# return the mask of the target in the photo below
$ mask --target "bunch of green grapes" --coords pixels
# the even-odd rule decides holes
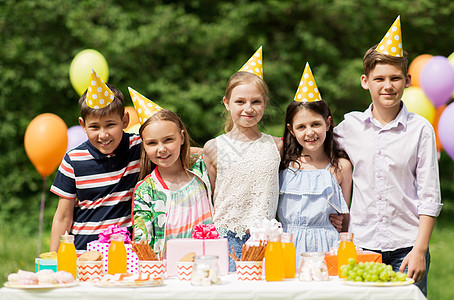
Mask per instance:
[[[351,258],[348,261],[348,265],[343,265],[340,267],[342,276],[346,277],[348,281],[369,282],[391,282],[406,281],[407,275],[406,273],[397,272],[393,271],[391,265],[387,265],[383,263],[373,262],[359,262],[357,265],[355,259]]]

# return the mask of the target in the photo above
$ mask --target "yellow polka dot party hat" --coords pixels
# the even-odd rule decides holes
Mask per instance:
[[[94,109],[98,109],[103,108],[109,105],[113,101],[115,97],[113,93],[107,86],[103,81],[99,75],[92,69],[89,80],[89,85],[87,89],[86,102],[88,106]]]
[[[161,107],[152,101],[148,99],[133,89],[129,87],[128,88],[129,92],[135,109],[137,113],[139,119],[139,123],[142,125],[147,119],[157,112],[162,109]]]
[[[403,53],[402,38],[401,29],[400,16],[398,16],[383,38],[380,42],[375,50],[383,54],[398,57],[403,57]]]
[[[320,93],[318,89],[312,73],[310,68],[309,63],[306,63],[303,74],[300,81],[297,91],[294,98],[294,101],[301,102],[311,102],[318,101],[322,100]]]
[[[260,46],[260,47],[254,54],[242,67],[239,71],[249,72],[254,74],[258,76],[263,79],[263,69],[262,50],[262,46]]]

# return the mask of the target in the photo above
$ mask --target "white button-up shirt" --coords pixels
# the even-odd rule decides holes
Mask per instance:
[[[413,246],[417,236],[420,215],[438,216],[442,206],[439,179],[435,135],[431,124],[424,118],[416,114],[408,112],[404,104],[396,118],[384,126],[374,119],[372,113],[372,105],[364,112],[352,112],[345,115],[345,119],[334,130],[339,144],[347,153],[353,165],[353,189],[350,213],[350,220],[349,231],[353,232],[355,245],[363,248],[386,251]]]

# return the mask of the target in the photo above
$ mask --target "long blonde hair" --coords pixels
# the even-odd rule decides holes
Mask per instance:
[[[162,109],[146,120],[146,122],[142,124],[139,130],[139,134],[143,142],[143,132],[146,127],[156,121],[163,120],[173,122],[177,127],[181,131],[183,131],[184,138],[184,142],[181,146],[180,154],[180,158],[182,165],[185,170],[189,169],[191,167],[190,158],[190,139],[184,124],[181,120],[175,113],[171,111],[166,109]],[[139,180],[141,180],[151,173],[155,166],[151,161],[145,151],[144,147],[142,142],[141,151]]]
[[[256,86],[261,94],[266,104],[268,99],[268,88],[264,80],[258,76],[252,73],[240,71],[233,74],[228,81],[224,97],[229,101],[234,88],[240,85],[248,84],[252,84]],[[224,129],[226,133],[232,130],[234,124],[231,115],[226,110],[226,119]]]

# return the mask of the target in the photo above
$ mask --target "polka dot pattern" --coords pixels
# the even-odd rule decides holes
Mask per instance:
[[[150,117],[158,111],[162,109],[161,107],[152,101],[148,99],[133,89],[129,87],[128,88],[133,104],[136,111],[138,115],[139,121],[141,125]]]
[[[239,71],[249,72],[254,74],[258,76],[263,79],[263,68],[262,51],[262,47],[260,47],[254,54],[242,67]]]
[[[321,101],[322,99],[319,91],[310,68],[309,63],[306,63],[306,65],[298,88],[293,101],[304,102],[308,102]]]
[[[104,270],[104,274],[108,274],[108,252],[110,243],[100,243],[97,241],[94,241],[87,243],[87,251],[97,251],[103,253]],[[134,274],[139,272],[139,262],[138,257],[132,249],[132,244],[124,244],[127,252],[127,273]]]
[[[114,95],[112,91],[106,85],[98,74],[92,69],[90,75],[89,86],[87,90],[86,101],[88,106],[94,109],[98,109],[103,108],[109,105],[114,99]]]
[[[383,54],[389,55],[397,57],[403,57],[402,37],[401,31],[400,16],[398,16],[392,25],[375,50]]]

